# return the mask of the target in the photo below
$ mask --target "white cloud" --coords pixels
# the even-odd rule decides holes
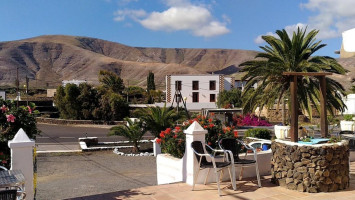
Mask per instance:
[[[307,25],[309,30],[315,29],[319,30],[317,37],[319,39],[327,39],[331,38],[340,37],[342,32],[355,27],[355,14],[354,10],[355,6],[355,0],[308,0],[308,2],[300,4],[301,8],[307,9],[313,12],[315,15],[310,16],[306,24],[300,23],[294,25],[286,26],[285,29],[289,34],[299,26],[303,29]],[[263,42],[260,35],[254,41],[259,44]]]
[[[230,31],[225,24],[230,23],[231,20],[225,14],[222,17],[224,21],[222,22],[215,19],[212,15],[209,9],[202,5],[194,5],[188,0],[166,0],[165,2],[168,7],[170,7],[166,10],[161,12],[156,11],[149,14],[142,10],[120,10],[115,13],[115,21],[121,21],[125,20],[125,17],[128,16],[135,21],[139,23],[146,28],[151,30],[158,31],[165,31],[169,32],[176,31],[187,31],[191,32],[194,36],[211,37],[225,34],[230,32]]]
[[[137,10],[132,10],[126,9],[124,10],[119,10],[114,13],[115,17],[114,18],[115,21],[124,21],[126,17],[128,17],[134,20],[138,20],[139,18],[147,16],[147,14],[143,9]]]
[[[254,39],[254,41],[256,44],[260,44],[264,43],[264,39],[263,41],[262,36],[267,35],[277,37],[277,34],[271,32],[267,32],[267,33],[263,35],[259,35],[258,37]]]
[[[310,17],[308,23],[310,27],[315,28],[320,30],[318,38],[323,39],[338,37],[340,36],[342,32],[351,28],[354,28],[355,24],[355,14],[354,10],[355,6],[355,0],[309,0],[308,3],[301,4],[301,7],[307,9],[316,13],[316,15]]]

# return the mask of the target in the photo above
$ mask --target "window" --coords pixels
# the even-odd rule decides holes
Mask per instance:
[[[216,100],[216,94],[210,94],[210,102],[215,102]]]
[[[199,81],[193,81],[192,84],[193,86],[193,90],[199,90]]]
[[[209,89],[212,90],[216,90],[216,81],[210,81],[209,84]]]
[[[197,92],[193,92],[192,95],[192,101],[195,102],[199,102],[199,93]]]
[[[175,81],[175,90],[176,90],[180,91],[181,89],[182,81]]]

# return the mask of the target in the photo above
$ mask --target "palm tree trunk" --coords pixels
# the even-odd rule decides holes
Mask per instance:
[[[282,122],[284,126],[286,124],[285,109],[285,101],[283,97],[282,100]]]

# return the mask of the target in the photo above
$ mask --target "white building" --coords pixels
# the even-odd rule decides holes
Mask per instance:
[[[74,80],[63,80],[62,82],[62,86],[65,87],[67,83],[68,84],[76,84],[78,86],[82,83],[87,83],[87,81],[85,80],[78,80],[72,79]]]
[[[0,91],[0,98],[3,98],[1,99],[6,100],[6,92],[4,91]]]
[[[342,35],[342,44],[340,52],[339,51],[335,53],[340,53],[340,58],[344,58],[355,57],[355,28],[348,30],[343,32]]]
[[[166,102],[167,106],[171,105],[176,106],[178,100],[180,106],[183,106],[181,98],[179,98],[180,92],[182,98],[186,100],[186,104],[188,110],[200,110],[203,108],[217,108],[216,103],[219,92],[232,89],[234,86],[234,78],[228,77],[223,76],[225,75],[166,75]]]

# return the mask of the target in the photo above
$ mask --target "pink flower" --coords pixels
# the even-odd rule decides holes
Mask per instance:
[[[32,110],[33,111],[30,106],[27,106],[28,110],[29,113],[32,114]]]
[[[11,123],[15,122],[16,117],[11,114],[10,115],[6,115],[7,119],[7,122],[13,122]]]
[[[5,112],[8,111],[8,108],[4,105],[2,105],[1,109],[3,114]]]

